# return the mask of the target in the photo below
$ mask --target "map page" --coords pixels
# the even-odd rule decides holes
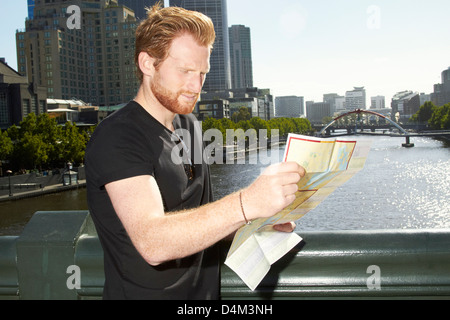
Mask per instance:
[[[226,259],[225,264],[233,270],[253,292],[269,271],[272,264],[282,257],[303,239],[296,233],[285,233],[274,230],[272,226],[298,220],[318,205],[338,187],[342,185],[363,168],[372,143],[368,140],[352,141],[340,139],[328,139],[290,134],[287,141],[284,157],[285,162],[295,161],[305,168],[307,174],[299,182],[295,201],[289,206],[271,218],[254,220],[251,225],[245,225],[238,230],[234,238]]]

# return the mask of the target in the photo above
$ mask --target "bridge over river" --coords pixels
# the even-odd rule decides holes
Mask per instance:
[[[395,137],[405,137],[405,143],[401,145],[404,147],[414,147],[414,144],[410,140],[411,137],[442,137],[450,140],[450,130],[428,130],[426,125],[411,124],[401,125],[395,122],[383,115],[372,111],[357,109],[356,110],[346,113],[334,119],[324,127],[320,126],[314,126],[319,131],[317,135],[320,136],[330,137],[352,135],[381,135]],[[352,123],[343,125],[339,123],[339,120],[352,115],[356,115],[356,117]],[[369,118],[374,118],[379,121],[373,121]],[[366,117],[366,121],[364,121],[364,114]]]

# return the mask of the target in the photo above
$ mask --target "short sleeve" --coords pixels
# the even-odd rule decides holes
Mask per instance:
[[[86,152],[86,169],[88,172],[88,176],[92,179],[96,186],[101,188],[107,184],[116,181],[142,175],[154,175],[154,166],[149,155],[151,151],[146,144],[144,139],[130,127],[117,124],[112,128],[107,125],[98,128],[92,137]]]

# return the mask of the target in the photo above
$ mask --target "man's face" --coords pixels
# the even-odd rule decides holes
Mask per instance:
[[[198,45],[191,35],[186,34],[174,39],[167,59],[159,65],[151,81],[151,89],[154,95],[163,106],[170,111],[177,114],[188,114],[192,112],[199,97],[207,74],[210,69],[210,48]]]

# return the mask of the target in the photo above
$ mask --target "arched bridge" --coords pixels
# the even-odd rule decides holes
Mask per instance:
[[[358,121],[362,120],[360,118],[361,114],[367,114],[376,116],[386,121],[399,130],[402,134],[407,135],[408,135],[408,132],[399,125],[387,117],[381,114],[372,111],[366,110],[357,109],[357,110],[352,111],[344,114],[336,118],[328,124],[321,130],[319,134],[322,135],[335,123],[339,120],[343,118],[352,114],[357,114],[358,116]],[[357,122],[356,124],[355,128],[356,126],[357,128]]]
[[[339,120],[347,116],[354,114],[358,115],[358,118],[354,126],[346,126],[348,134],[358,134],[358,123],[361,123],[361,130],[359,133],[363,133],[363,123],[361,117],[361,115],[365,114],[372,115],[384,120],[394,127],[398,129],[400,134],[395,136],[406,136],[406,143],[402,145],[405,147],[412,147],[415,145],[410,142],[411,133],[409,133],[403,128],[398,124],[393,121],[387,117],[381,114],[372,111],[366,110],[356,109],[356,110],[346,113],[336,118],[324,127],[322,129],[319,133],[319,136],[330,135],[330,128]],[[376,127],[371,128],[374,130]],[[385,128],[386,126],[382,127]]]

